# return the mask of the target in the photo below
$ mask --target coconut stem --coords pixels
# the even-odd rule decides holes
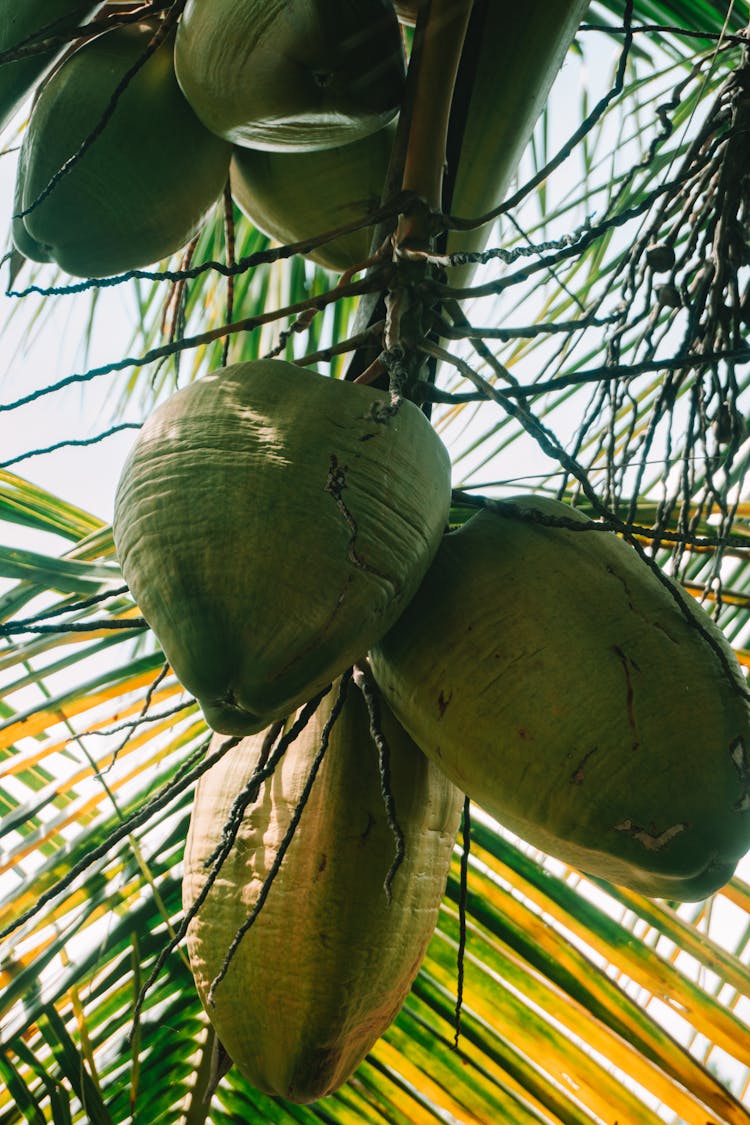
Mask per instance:
[[[423,29],[424,34],[418,59],[416,80],[402,184],[403,190],[416,193],[426,204],[428,211],[440,211],[448,126],[454,86],[473,0],[426,0],[418,15],[417,34]],[[395,244],[429,248],[431,232],[428,213],[419,211],[400,217]]]
[[[417,20],[400,121],[389,174],[395,177],[403,154],[402,190],[422,200],[422,207],[411,202],[407,213],[400,215],[393,241],[398,271],[390,292],[385,296],[386,320],[383,343],[390,360],[387,364],[381,356],[356,353],[346,377],[364,383],[374,383],[388,374],[390,388],[409,397],[409,388],[418,378],[423,361],[417,346],[424,334],[418,288],[427,271],[426,261],[410,262],[397,254],[400,247],[429,251],[435,234],[433,213],[440,212],[448,127],[452,97],[473,0],[413,0],[409,6],[417,10]],[[380,294],[365,295],[353,327],[358,333],[379,314]],[[384,194],[384,202],[392,194],[390,181]],[[383,232],[378,230],[373,241],[377,245]]]

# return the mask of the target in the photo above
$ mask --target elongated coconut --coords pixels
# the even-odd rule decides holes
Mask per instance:
[[[311,1102],[332,1092],[346,1080],[398,1012],[423,959],[444,890],[464,797],[435,765],[428,761],[382,705],[381,728],[388,742],[396,820],[403,835],[404,859],[394,875],[389,902],[384,885],[395,856],[395,843],[381,792],[377,750],[370,735],[367,711],[357,688],[350,686],[342,712],[333,727],[328,748],[293,837],[257,918],[241,939],[226,974],[208,998],[232,942],[255,906],[297,808],[339,690],[336,685],[244,814],[235,843],[188,931],[188,951],[198,991],[224,1048],[248,1080],[264,1092],[298,1102]],[[198,783],[186,847],[182,897],[187,910],[196,901],[208,878],[207,861],[219,844],[233,803],[249,782],[260,761],[264,738],[260,733],[235,746]],[[216,751],[222,741],[216,736],[209,752]]]
[[[750,844],[750,716],[747,687],[731,647],[703,609],[665,576],[658,577],[627,543],[610,532],[590,530],[591,524],[565,504],[522,496],[517,514],[482,511],[446,537],[415,600],[371,655],[374,674],[396,715],[423,750],[500,822],[539,848],[596,876],[652,896],[689,900],[705,897],[726,882]],[[581,531],[539,523],[539,517],[572,521]]]
[[[37,261],[54,261],[72,275],[87,277],[104,276],[151,264],[185,245],[202,223],[206,212],[220,195],[227,180],[231,147],[200,124],[176,83],[173,66],[173,34],[146,57],[157,24],[150,22],[110,30],[77,50],[51,75],[36,101],[21,147],[17,171],[15,241],[21,252]],[[115,104],[111,101],[127,77]]]

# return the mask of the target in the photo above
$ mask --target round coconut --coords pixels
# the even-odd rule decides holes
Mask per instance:
[[[173,37],[168,38],[150,57],[144,58],[156,27],[150,23],[118,28],[99,36],[66,59],[48,80],[36,101],[19,155],[16,196],[22,215],[16,218],[17,247],[34,260],[54,261],[72,275],[87,277],[105,276],[152,263],[184,246],[200,226],[206,212],[220,194],[227,180],[231,146],[209,132],[197,119],[178,87],[173,70]],[[129,73],[130,77],[108,116],[114,94]],[[26,235],[17,231],[21,221]]]
[[[237,204],[255,226],[281,244],[295,243],[366,218],[376,210],[380,203],[395,133],[395,123],[351,144],[308,152],[284,152],[235,147],[230,171],[232,193]],[[304,253],[306,258],[340,273],[357,265],[368,257],[373,228],[366,226]]]
[[[176,47],[176,68],[179,82],[201,120],[216,133],[238,144],[260,148],[301,150],[327,148],[351,142],[377,130],[397,114],[402,95],[405,69],[401,33],[391,0],[229,0],[188,0],[179,25]],[[305,186],[300,184],[300,199],[304,200]]]
[[[280,360],[262,360],[223,368],[184,388],[159,407],[143,427],[124,468],[115,500],[114,535],[124,576],[180,680],[199,700],[210,726],[227,733],[251,733],[303,703],[354,662],[390,627],[414,594],[439,544],[450,505],[450,466],[447,452],[422,412],[407,400],[393,413],[385,392],[325,377]]]

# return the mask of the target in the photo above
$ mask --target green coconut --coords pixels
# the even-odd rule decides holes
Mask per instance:
[[[658,577],[629,544],[609,532],[548,526],[534,520],[534,513],[589,523],[566,505],[525,496],[517,502],[526,515],[481,511],[460,530],[447,535],[414,601],[371,655],[374,674],[394,712],[422,749],[444,768],[448,776],[508,828],[545,851],[591,874],[650,896],[689,900],[704,898],[726,882],[750,843],[750,710],[744,678],[728,642],[699,605],[664,576]]]
[[[367,712],[358,690],[351,685],[342,711],[333,728],[328,748],[291,842],[255,922],[244,935],[224,977],[208,1000],[211,984],[221,970],[231,942],[252,911],[298,805],[338,691],[337,684],[301,735],[290,745],[272,777],[246,811],[236,841],[216,881],[188,929],[188,952],[198,991],[220,1041],[241,1072],[261,1091],[297,1102],[310,1102],[329,1094],[345,1082],[399,1010],[423,959],[445,887],[464,796],[426,759],[383,705],[380,723],[390,749],[391,783],[398,825],[404,836],[404,858],[393,879],[389,902],[384,887],[396,850],[381,791],[377,751],[370,735]],[[219,844],[235,798],[246,787],[261,759],[264,735],[244,739],[205,774],[198,783],[185,852],[183,899],[186,910],[195,902],[208,877],[206,862]],[[221,739],[215,738],[209,753],[219,748]]]
[[[329,149],[306,152],[283,152],[236,147],[229,172],[234,200],[257,228],[282,244],[294,243],[366,218],[379,207],[395,133],[395,123],[353,143]],[[306,257],[332,270],[341,272],[362,262],[369,255],[373,228],[365,227],[308,252]]]
[[[444,210],[462,218],[478,217],[500,205],[503,201],[580,22],[589,7],[589,0],[529,0],[521,4],[498,0],[475,0],[457,80],[448,141],[449,163],[444,186]],[[448,253],[483,250],[493,229],[491,224],[473,230],[449,232],[447,244]],[[451,285],[468,284],[475,267],[454,267],[449,274]]]
[[[26,258],[40,262],[49,262],[53,260],[48,250],[39,243],[29,234],[21,214],[23,207],[23,183],[21,178],[17,175],[14,188],[13,215],[11,222],[11,231],[13,244],[16,250]]]
[[[37,98],[22,144],[17,171],[16,207],[29,212],[14,221],[17,249],[38,261],[54,261],[72,275],[87,277],[103,276],[150,264],[184,246],[200,226],[206,212],[221,193],[227,180],[231,147],[203,127],[184,98],[174,76],[172,38],[168,38],[133,76],[110,118],[77,163],[57,181],[49,194],[37,206],[33,205],[59,171],[98,127],[121,79],[142,56],[153,35],[154,23],[125,26],[105,33],[76,51],[53,73]]]
[[[92,16],[101,5],[90,0],[0,0],[0,52],[5,53],[20,48],[30,48],[47,39],[61,37],[61,44],[0,63],[0,128],[3,128],[24,99],[65,46],[65,40],[79,25]]]
[[[124,467],[115,501],[114,536],[124,576],[182,684],[197,697],[212,728],[229,733],[250,733],[289,713],[353,663],[390,627],[413,595],[438,546],[447,518],[450,500],[450,466],[446,450],[420,410],[405,400],[393,414],[386,393],[319,375],[280,360],[262,360],[223,368],[182,389],[160,406],[144,426]]]
[[[381,128],[398,111],[403,89],[404,61],[400,29],[391,0],[188,0],[179,25],[176,46],[176,68],[179,82],[200,119],[216,133],[238,144],[259,148],[300,150],[326,148],[349,143]]]

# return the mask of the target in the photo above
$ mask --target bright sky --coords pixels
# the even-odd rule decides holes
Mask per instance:
[[[101,294],[91,352],[86,357],[83,348],[90,305],[86,297],[70,297],[43,304],[36,296],[17,300],[0,295],[0,403],[6,403],[68,375],[126,354],[133,326],[132,295],[124,287]],[[105,378],[94,384],[79,386],[0,416],[0,462],[33,449],[42,448],[65,439],[85,437],[108,428],[107,398],[113,384]],[[11,465],[11,470],[44,486],[107,520],[111,518],[113,492],[120,466],[133,439],[133,431],[125,431],[96,449],[66,449]],[[15,157],[9,154],[0,163],[0,221],[5,232],[10,226]],[[8,270],[5,266],[0,279],[3,294],[8,284]],[[28,283],[28,268],[19,275],[18,284]]]

